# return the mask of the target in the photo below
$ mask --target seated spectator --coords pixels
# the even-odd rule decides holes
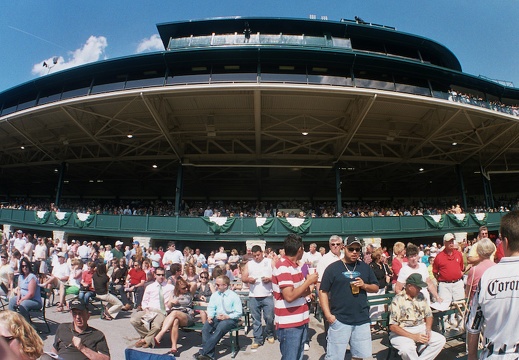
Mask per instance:
[[[83,271],[83,265],[81,259],[76,258],[71,261],[71,268],[69,278],[65,286],[65,295],[78,295],[80,291],[82,275]]]
[[[133,266],[128,273],[127,282],[125,291],[134,292],[135,296],[135,307],[138,311],[142,311],[141,303],[145,289],[146,279],[146,273],[141,269],[142,263],[139,261],[134,261]]]
[[[446,341],[444,336],[436,332],[432,331],[433,317],[432,312],[420,289],[427,287],[427,283],[422,280],[422,274],[414,273],[407,277],[404,290],[395,296],[392,301],[390,308],[389,328],[390,330],[390,343],[399,351],[399,355],[404,359],[435,359],[437,355],[441,352]]]
[[[175,286],[177,279],[182,276],[182,266],[181,264],[173,263],[175,264],[171,264],[170,268],[171,276],[167,279],[168,283],[173,284],[171,285]]]
[[[193,295],[196,290],[199,277],[200,276],[196,274],[196,268],[194,264],[190,263],[186,263],[185,268],[184,266],[185,272],[183,276],[184,280],[186,280],[190,286],[190,290]]]
[[[136,342],[135,347],[141,347],[146,348],[155,346],[155,335],[159,333],[169,308],[167,307],[173,295],[174,287],[165,280],[165,272],[164,268],[158,267],[155,273],[156,281],[146,287],[142,301],[142,310],[135,312],[131,317],[130,322],[140,336],[140,340]]]
[[[215,355],[215,347],[222,337],[233,328],[237,326],[242,315],[242,305],[241,300],[235,292],[229,289],[230,279],[224,275],[216,277],[216,285],[219,290],[212,295],[207,308],[207,312],[208,318],[204,325],[202,332],[202,349],[193,357],[198,360],[213,359]]]
[[[110,354],[106,338],[102,332],[88,325],[90,315],[84,302],[77,298],[75,298],[69,302],[73,323],[61,323],[58,327],[54,340],[53,347],[53,352],[59,355],[59,359],[68,360],[85,359],[110,360]]]
[[[174,297],[169,302],[168,306],[171,311],[164,321],[161,330],[155,337],[155,344],[160,346],[160,342],[167,331],[171,330],[171,343],[172,341],[171,350],[167,353],[175,355],[177,352],[177,345],[179,333],[179,327],[191,326],[194,322],[194,312],[192,306],[192,296],[190,292],[190,286],[187,281],[182,278],[178,278],[174,291]]]
[[[33,271],[30,261],[26,258],[22,258],[20,261],[20,273],[18,281],[18,287],[14,290],[14,294],[10,299],[8,308],[12,311],[17,311],[30,323],[29,310],[37,310],[42,308],[42,302],[38,280]]]
[[[87,266],[88,266],[87,270],[82,272],[82,278],[80,284],[81,285],[79,295],[79,299],[84,302],[87,308],[91,297],[95,297],[95,292],[92,279],[96,268],[96,264],[94,261],[90,261]]]
[[[8,259],[8,255],[5,251],[0,254],[1,261],[0,270],[0,296],[4,297],[8,297],[13,290],[14,276],[14,271],[9,264]]]
[[[116,266],[113,271],[111,278],[112,282],[112,286],[114,290],[115,294],[119,294],[123,305],[122,311],[128,311],[132,309],[132,305],[130,303],[126,294],[125,288],[125,284],[128,274],[128,269],[126,265],[126,261],[124,257],[119,259]]]
[[[109,306],[107,305],[104,310],[102,317],[105,320],[110,320],[115,319],[120,311],[123,307],[123,303],[115,296],[109,293],[108,289],[109,287],[109,279],[107,275],[107,269],[105,264],[101,264],[96,267],[96,271],[92,278],[95,292],[98,299],[108,302]]]
[[[19,314],[15,312],[6,310],[0,312],[0,337],[3,337],[18,360],[37,360],[43,353],[43,342],[41,338],[32,326]]]
[[[53,266],[52,273],[50,277],[43,283],[41,285],[42,287],[59,288],[59,301],[58,306],[56,312],[62,312],[66,306],[65,301],[66,291],[65,286],[69,278],[70,274],[70,269],[65,260],[65,254],[62,252],[58,252],[57,255],[58,263]]]

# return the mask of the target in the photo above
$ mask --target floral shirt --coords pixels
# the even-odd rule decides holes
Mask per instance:
[[[390,313],[389,324],[395,324],[401,327],[410,327],[420,325],[425,323],[425,318],[432,317],[432,312],[425,298],[421,292],[414,298],[412,298],[406,294],[405,289],[393,298],[390,308]]]

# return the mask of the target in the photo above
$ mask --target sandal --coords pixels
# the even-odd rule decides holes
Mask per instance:
[[[160,341],[158,341],[156,337],[154,337],[154,341],[156,346],[160,346]]]

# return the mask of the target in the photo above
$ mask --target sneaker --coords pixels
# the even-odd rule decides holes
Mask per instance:
[[[252,342],[251,349],[255,349],[259,348],[260,344],[255,342],[253,344]]]
[[[304,351],[309,351],[310,347],[311,346],[307,343],[305,343],[304,346]]]
[[[268,343],[273,344],[275,343],[275,338],[273,337],[268,337],[267,340]]]

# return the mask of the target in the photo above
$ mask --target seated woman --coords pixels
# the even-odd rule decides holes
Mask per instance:
[[[68,281],[65,286],[65,294],[67,295],[71,294],[72,295],[78,295],[80,290],[83,268],[83,264],[81,260],[77,258],[71,260],[71,270]]]
[[[215,289],[209,285],[209,274],[206,270],[199,275],[199,282],[196,289],[194,297],[195,301],[199,301],[201,306],[207,306],[207,305],[212,294]],[[207,319],[207,313],[204,311],[200,311],[200,317],[203,324]]]
[[[190,287],[190,290],[192,294],[196,291],[198,279],[199,279],[199,275],[196,274],[196,268],[194,264],[190,263],[186,263],[185,266],[185,273],[182,277],[187,281]]]
[[[123,303],[123,311],[128,311],[132,309],[132,306],[129,301],[125,291],[124,292],[125,287],[125,283],[128,273],[128,269],[126,265],[126,261],[124,257],[118,260],[117,266],[114,269],[111,276],[112,282],[112,286],[114,289],[115,294],[119,294]]]
[[[107,275],[107,271],[106,264],[99,264],[96,268],[96,270],[92,278],[93,284],[97,298],[104,301],[108,302],[111,306],[106,306],[102,315],[102,319],[106,320],[110,320],[115,319],[120,311],[123,307],[123,303],[115,296],[108,291],[110,279]]]
[[[29,323],[30,321],[29,310],[37,310],[42,308],[42,302],[38,280],[32,269],[31,262],[26,258],[22,258],[19,265],[20,271],[18,282],[18,286],[14,291],[15,295],[10,298],[8,308],[12,311],[18,311]]]
[[[170,313],[166,318],[163,323],[161,331],[155,336],[155,344],[160,345],[162,338],[169,329],[171,329],[171,343],[172,341],[171,349],[168,354],[177,354],[177,344],[179,327],[190,326],[194,323],[194,312],[192,306],[192,297],[190,291],[190,287],[186,280],[180,277],[177,280],[174,292],[174,296],[166,306],[170,308]]]
[[[7,252],[2,252],[0,255],[1,259],[0,270],[0,296],[4,297],[8,297],[13,288],[14,276],[14,271],[9,264],[8,260],[8,256]]]
[[[94,289],[92,280],[96,267],[96,262],[90,261],[87,266],[87,270],[84,269],[82,273],[81,285],[79,295],[79,299],[88,307],[89,302],[90,298],[96,296]]]

